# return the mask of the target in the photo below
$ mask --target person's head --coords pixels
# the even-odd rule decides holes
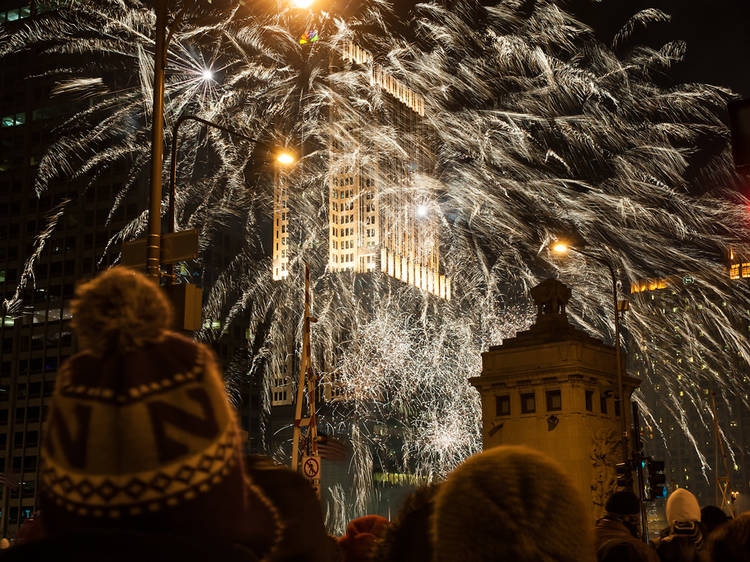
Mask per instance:
[[[693,494],[684,488],[678,488],[668,496],[666,507],[666,515],[667,521],[670,527],[674,526],[675,522],[701,522],[701,511],[697,500]]]
[[[337,540],[329,538],[326,532],[320,501],[311,485],[301,474],[286,467],[274,463],[270,458],[256,455],[250,455],[245,458],[245,469],[250,478],[263,492],[275,506],[283,527],[281,538],[274,551],[274,561],[331,562],[336,559],[335,554],[338,548]]]
[[[193,535],[245,543],[259,550],[273,544],[277,532],[274,509],[243,472],[241,434],[212,352],[205,346],[166,330],[169,306],[157,287],[143,276],[117,267],[81,287],[77,294],[75,324],[86,348],[61,365],[50,406],[42,450],[40,502],[46,532],[51,536],[80,531],[101,529]],[[108,317],[121,313],[125,316],[116,320]]]
[[[750,562],[750,513],[746,513],[740,516],[715,530],[710,539],[707,548],[710,562]]]
[[[713,505],[709,505],[701,508],[701,522],[707,534],[712,532],[719,527],[728,522],[730,518],[718,507]]]
[[[390,523],[387,519],[376,515],[369,515],[354,519],[348,524],[345,535],[338,540],[342,556],[343,562],[366,562],[371,560],[376,548],[378,540],[382,539]]]
[[[598,552],[597,557],[598,562],[643,562],[643,556],[633,544],[628,542],[618,542],[611,545],[605,545],[605,547]]]
[[[452,472],[441,486],[436,496],[431,528],[435,562],[461,561],[510,560],[517,562],[585,562],[594,560],[593,531],[589,514],[576,487],[558,464],[541,453],[520,446],[500,446],[473,456]]]
[[[115,353],[125,353],[151,343],[160,341],[171,323],[172,309],[165,295],[153,280],[135,271],[122,267],[112,267],[93,279],[78,286],[72,304],[72,325],[78,336],[80,347],[97,356]]]
[[[618,491],[611,495],[605,505],[606,514],[608,518],[617,520],[623,523],[635,538],[640,535],[640,502],[637,496],[631,491]]]
[[[398,562],[404,560],[412,562],[432,562],[432,549],[430,541],[430,521],[433,511],[435,496],[439,487],[437,483],[417,489],[409,495],[379,545],[374,559],[378,562]]]

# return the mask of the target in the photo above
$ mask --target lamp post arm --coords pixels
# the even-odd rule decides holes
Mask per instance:
[[[172,140],[170,160],[169,198],[168,203],[168,233],[175,233],[175,206],[176,192],[177,170],[177,162],[180,127],[187,121],[195,121],[211,127],[219,129],[232,135],[241,137],[252,142],[258,142],[256,138],[245,135],[232,129],[207,120],[191,114],[181,114],[173,124],[172,133]],[[175,278],[174,265],[170,265],[168,269],[167,280],[167,284],[174,284]]]
[[[223,131],[234,136],[237,136],[246,140],[257,143],[258,139],[246,135],[235,130],[199,117],[191,114],[183,114],[174,122],[172,130],[172,143],[171,150],[169,196],[168,207],[168,216],[169,232],[175,232],[175,203],[177,172],[177,155],[179,140],[180,127],[187,121],[195,121],[200,123]]]

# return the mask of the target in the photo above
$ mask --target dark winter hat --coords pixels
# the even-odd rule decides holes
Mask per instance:
[[[275,510],[243,471],[240,432],[212,353],[207,347],[165,329],[170,309],[159,288],[144,276],[122,268],[113,268],[77,290],[75,325],[85,349],[68,360],[60,369],[49,413],[47,429],[43,445],[40,501],[45,527],[50,534],[89,529],[117,529],[201,536],[244,543],[261,553],[275,542],[278,530]]]
[[[432,536],[435,562],[473,562],[503,560],[518,562],[591,562],[595,559],[592,527],[589,515],[577,489],[559,465],[541,453],[519,446],[500,446],[473,456],[452,472],[441,486],[436,497],[432,526]]]
[[[708,555],[707,559],[713,562],[750,562],[750,512],[746,512],[735,519],[717,529],[710,539],[708,547]]]
[[[377,546],[374,558],[377,562],[396,562],[406,560],[413,562],[432,562],[432,548],[430,540],[430,520],[433,512],[435,496],[439,488],[439,484],[432,484],[420,488],[411,493],[404,502],[396,518],[388,528],[382,540]]]
[[[630,515],[640,513],[640,503],[638,497],[631,491],[619,491],[612,494],[605,504],[605,509],[608,513],[620,515]]]
[[[726,513],[718,507],[713,505],[706,505],[701,510],[701,521],[707,533],[709,533],[729,521],[730,519]]]

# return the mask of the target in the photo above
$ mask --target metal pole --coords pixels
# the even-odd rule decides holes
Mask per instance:
[[[612,282],[613,294],[613,305],[615,328],[616,375],[617,374],[618,397],[622,431],[621,440],[623,456],[623,461],[628,462],[630,455],[628,438],[627,411],[625,407],[623,374],[621,354],[620,335],[620,329],[617,294],[617,282],[613,267],[609,261],[575,248],[570,247],[571,250],[585,256],[604,264],[610,272]]]
[[[632,405],[633,425],[634,430],[633,435],[634,452],[633,456],[636,463],[636,468],[638,487],[638,496],[640,504],[641,532],[641,539],[648,544],[648,530],[647,523],[648,523],[645,505],[644,491],[645,485],[643,466],[643,446],[640,437],[640,429],[639,412],[637,404],[633,401]]]
[[[628,427],[627,422],[628,410],[625,406],[624,388],[622,366],[619,316],[617,296],[617,284],[614,270],[611,264],[607,261],[607,266],[611,275],[613,287],[613,300],[615,324],[615,341],[616,361],[618,392],[618,399],[620,407],[623,453],[626,462],[629,457]]]
[[[712,409],[714,432],[714,454],[715,466],[714,470],[715,478],[715,500],[714,505],[720,505],[719,500],[720,483],[719,478],[719,431],[717,417],[715,397],[715,392],[712,392]]]
[[[160,276],[161,201],[162,193],[163,137],[164,116],[163,112],[164,92],[164,73],[166,62],[166,35],[168,0],[157,0],[155,8],[156,12],[156,39],[154,73],[152,117],[151,152],[151,172],[149,218],[147,245],[147,261],[146,266],[148,275],[158,280]]]

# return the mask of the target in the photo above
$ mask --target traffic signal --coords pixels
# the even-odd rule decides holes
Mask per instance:
[[[648,479],[648,495],[649,499],[663,498],[667,496],[666,484],[666,480],[664,472],[665,466],[664,461],[658,461],[649,458],[646,462],[647,463]]]
[[[615,465],[617,487],[632,490],[633,488],[633,470],[630,462],[623,462]]]

